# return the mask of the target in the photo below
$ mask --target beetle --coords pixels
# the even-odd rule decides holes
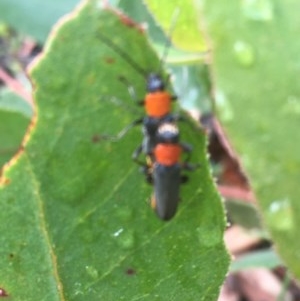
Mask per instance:
[[[146,157],[146,163],[138,160],[138,158],[142,151],[136,152],[134,154],[136,162],[143,166],[143,172],[145,173],[147,181],[153,185],[153,194],[151,200],[151,205],[160,219],[167,221],[173,218],[176,212],[180,198],[180,186],[188,181],[188,176],[182,172],[185,171],[193,171],[201,165],[189,163],[192,150],[192,147],[186,143],[180,142],[180,137],[179,130],[176,124],[171,122],[164,122],[159,127],[157,131],[157,143],[154,147],[152,157]],[[181,161],[182,152],[186,154],[184,161]]]
[[[139,145],[137,149],[141,149],[146,155],[151,155],[153,149],[156,143],[156,133],[159,126],[162,122],[181,120],[181,117],[171,113],[172,111],[172,102],[177,100],[177,96],[170,93],[166,88],[166,82],[158,72],[151,72],[149,73],[140,66],[122,49],[101,33],[98,33],[97,36],[100,40],[117,53],[125,60],[140,74],[146,79],[146,93],[143,100],[137,100],[136,94],[133,88],[123,76],[119,77],[120,81],[127,85],[131,98],[135,101],[137,105],[143,105],[145,110],[145,116],[135,120],[123,129],[114,137],[105,137],[114,140],[118,140],[124,136],[130,129],[137,125],[142,125],[143,137],[143,142]],[[169,40],[165,46],[165,50],[169,48]],[[163,58],[160,62],[159,71],[161,68]],[[165,51],[164,57],[168,54]]]

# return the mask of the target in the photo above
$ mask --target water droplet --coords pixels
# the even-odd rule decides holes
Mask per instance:
[[[77,282],[74,284],[75,289],[74,290],[74,294],[75,296],[79,295],[83,295],[84,294],[81,288],[82,286],[82,284]]]
[[[43,116],[43,118],[45,118],[49,120],[53,119],[54,117],[55,119],[55,116],[53,112],[45,112]]]
[[[202,188],[198,188],[196,191],[197,195],[198,193],[199,195],[203,193],[203,192]]]
[[[216,90],[216,104],[218,108],[219,115],[220,115],[223,122],[230,121],[233,119],[234,115],[233,111],[230,104],[227,99],[224,93],[220,90]]]
[[[243,41],[236,41],[233,46],[235,57],[237,61],[241,66],[245,67],[249,67],[253,65],[255,61],[255,55],[253,47],[250,44]]]
[[[288,198],[283,198],[285,199],[277,200],[272,202],[268,209],[267,215],[267,219],[269,226],[277,230],[282,231],[290,230],[293,228],[294,224],[293,215],[291,206],[290,201]]]
[[[272,1],[268,0],[243,0],[242,2],[242,6],[243,14],[248,18],[252,20],[259,21],[271,21],[273,18],[273,6]]]
[[[119,241],[120,246],[125,249],[129,249],[133,247],[135,242],[133,232],[129,231],[125,233]]]
[[[100,10],[102,10],[105,6],[105,2],[101,0],[100,2],[100,0],[96,2],[96,8]]]
[[[217,229],[215,225],[215,224],[206,224],[196,229],[197,234],[200,244],[206,246],[206,247],[210,247],[214,246],[218,244],[222,241],[223,234],[221,229]]]
[[[297,97],[292,95],[288,97],[287,101],[284,105],[282,109],[283,114],[290,115],[295,115],[299,116],[300,114],[300,99]]]
[[[87,274],[93,278],[93,279],[97,279],[98,277],[98,273],[97,269],[93,268],[95,267],[90,266],[86,266],[85,268],[87,273],[89,273]]]
[[[124,230],[125,229],[121,228],[120,229],[115,232],[114,232],[113,236],[116,237],[118,237]]]
[[[114,232],[113,236],[120,247],[124,249],[129,249],[133,247],[135,243],[134,235],[133,231],[124,231],[123,227],[122,229],[121,227],[120,229],[115,232]]]

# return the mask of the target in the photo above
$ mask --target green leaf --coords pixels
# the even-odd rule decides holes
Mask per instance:
[[[282,262],[278,256],[273,249],[267,249],[265,250],[254,251],[244,255],[242,255],[232,262],[230,270],[231,272],[235,272],[240,271],[245,269],[262,267],[270,269],[273,269],[282,266]]]
[[[202,51],[206,50],[204,39],[200,33],[195,16],[195,11],[193,5],[189,3],[173,3],[163,2],[159,3],[153,2],[148,3],[147,1],[133,0],[131,1],[121,0],[116,4],[120,8],[134,20],[146,26],[149,36],[153,40],[155,48],[160,54],[161,58],[164,55],[167,47],[167,56],[164,58],[166,63],[186,65],[188,63],[203,63],[207,54]],[[182,31],[187,25],[189,28],[189,35],[186,35],[186,30]],[[168,41],[175,42],[176,47],[175,48],[172,42],[170,46]],[[145,1],[151,9],[150,11],[144,3]],[[157,20],[163,24],[163,28],[162,29],[161,24],[157,23]],[[181,39],[184,35],[185,39]]]
[[[0,5],[0,17],[14,28],[23,33],[31,36],[35,38],[40,42],[44,42],[48,35],[53,24],[64,14],[70,11],[78,2],[77,0],[66,0],[62,1],[56,0],[28,0],[24,1],[12,0],[1,0]]]
[[[191,51],[204,51],[207,49],[205,41],[203,35],[199,31],[200,25],[198,12],[195,4],[190,3],[179,0],[171,1],[145,0],[148,6],[155,15],[156,19],[160,22],[167,33],[168,33],[172,26],[174,26],[174,30],[171,34],[172,41],[179,47],[186,50]]]
[[[28,118],[30,118],[33,116],[33,112],[32,108],[26,101],[16,94],[7,89],[2,88],[0,91],[0,110],[19,113]]]
[[[166,2],[161,3],[161,9],[165,11],[165,15],[168,19],[168,25],[164,26],[165,32],[162,29],[146,6],[143,1],[137,0],[128,1],[124,0],[120,0],[116,5],[137,22],[147,25],[147,31],[153,42],[154,47],[158,52],[160,57],[172,72],[176,95],[179,96],[180,106],[188,110],[201,110],[201,113],[210,113],[212,108],[210,96],[210,85],[207,74],[209,68],[204,64],[207,54],[203,53],[180,50],[169,44],[168,40],[173,40],[173,34],[182,28],[181,24],[177,24],[179,19],[174,19],[174,24],[171,24],[173,13],[179,9],[181,18],[181,22],[185,19],[193,19],[194,13],[191,7],[193,6],[188,2],[183,5],[188,7],[184,8],[182,13],[177,4],[171,6]],[[196,40],[186,40],[184,48],[191,50]],[[197,30],[197,41],[203,42],[203,38],[199,35],[199,30]],[[166,22],[166,20],[162,20],[160,14],[157,20]],[[193,25],[196,24],[194,19]],[[157,11],[154,8],[154,13]]]
[[[175,21],[173,31],[170,33],[171,20],[175,11],[179,9],[181,18],[181,22],[185,19],[193,19],[194,15],[192,8],[193,6],[188,2],[183,5],[187,8],[182,8],[183,4],[170,5],[166,2],[160,3],[161,9],[165,11],[165,16],[169,20],[162,20],[161,15],[157,16],[160,21],[169,22],[164,28],[166,32],[165,34],[143,2],[138,0],[127,1],[123,0],[118,2],[118,7],[131,16],[134,20],[143,24],[147,23],[147,31],[153,42],[153,43],[161,58],[167,49],[167,55],[164,59],[173,76],[175,91],[179,98],[180,106],[188,110],[199,110],[203,113],[211,112],[211,100],[209,95],[210,91],[210,83],[208,80],[208,67],[204,63],[206,57],[206,53],[193,52],[180,50],[167,43],[168,39],[173,40],[173,34],[182,28],[181,24],[178,24],[178,19],[172,21]],[[187,40],[184,47],[192,50],[195,40]],[[203,39],[199,35],[199,31],[197,28],[197,41],[201,43]],[[196,25],[195,19],[191,24]],[[156,13],[156,9],[153,9],[154,13]],[[172,36],[167,37],[168,34]]]
[[[209,70],[208,66],[203,64],[196,63],[193,65],[188,65],[176,66],[168,65],[172,72],[174,81],[174,87],[176,94],[179,98],[180,106],[189,111],[196,110],[201,111],[202,114],[206,114],[211,112],[213,107],[211,103],[210,91],[211,87],[208,74]]]
[[[4,163],[8,162],[12,158],[14,154],[16,154],[21,144],[21,142],[29,123],[29,119],[24,117],[24,116],[14,112],[4,111],[0,110],[0,170]]]
[[[262,228],[260,217],[259,217],[257,209],[253,204],[242,202],[237,201],[227,200],[225,205],[227,210],[230,217],[230,220],[235,223],[238,224],[247,229],[258,229]]]
[[[190,181],[182,187],[180,205],[176,215],[169,223],[159,220],[148,204],[153,188],[146,184],[137,167],[130,159],[132,153],[142,140],[140,129],[133,129],[122,139],[116,142],[102,140],[103,134],[115,134],[143,113],[142,109],[136,113],[126,86],[118,79],[120,75],[125,76],[134,86],[139,97],[145,94],[145,80],[127,61],[98,37],[99,32],[128,53],[140,65],[147,71],[156,70],[160,64],[159,60],[142,33],[132,26],[127,26],[110,10],[99,11],[98,1],[86,1],[84,5],[55,32],[46,46],[46,51],[31,73],[37,106],[37,120],[24,151],[16,163],[6,170],[3,176],[7,180],[0,191],[0,232],[6,235],[1,237],[0,264],[1,287],[15,300],[154,300],[152,298],[178,300],[216,300],[228,267],[229,258],[223,243],[223,233],[225,226],[223,208],[211,177],[205,152],[206,139],[203,133],[186,123],[181,124],[182,140],[191,143],[194,147],[192,162],[201,162],[202,168],[190,174]]]
[[[300,42],[295,36],[295,28],[300,27],[300,20],[298,14],[300,4],[297,0],[283,1],[245,1],[240,2],[214,1],[205,1],[203,13],[207,22],[208,33],[214,47],[214,63],[217,103],[219,114],[234,147],[240,155],[242,163],[248,174],[257,197],[264,222],[268,228],[275,243],[277,251],[294,274],[300,279],[300,265],[299,256],[300,242],[298,233],[300,228],[299,177],[300,179],[299,133],[300,95],[298,59],[300,48]]]
[[[119,0],[115,5],[120,9],[134,21],[139,23],[143,26],[147,25],[146,26],[147,31],[150,38],[162,47],[166,44],[166,35],[159,24],[155,20],[145,4],[144,1],[136,0],[126,1],[128,0]]]

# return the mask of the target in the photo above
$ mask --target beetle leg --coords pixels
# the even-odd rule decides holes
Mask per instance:
[[[181,184],[184,184],[188,182],[189,178],[187,175],[181,175]]]
[[[148,167],[147,163],[140,160],[139,157],[143,150],[143,144],[142,144],[140,145],[139,145],[133,153],[132,156],[132,160],[146,169],[148,168]]]
[[[123,138],[127,133],[129,130],[135,126],[140,124],[143,123],[143,119],[141,118],[142,119],[138,119],[133,122],[120,131],[117,135],[113,136],[113,135],[102,134],[101,137],[102,139],[112,141],[114,142],[119,140]]]

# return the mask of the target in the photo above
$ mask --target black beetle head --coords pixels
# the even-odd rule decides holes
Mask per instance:
[[[159,75],[155,73],[150,73],[147,79],[147,90],[148,92],[152,92],[161,91],[165,89],[165,86],[163,80],[160,75]]]

